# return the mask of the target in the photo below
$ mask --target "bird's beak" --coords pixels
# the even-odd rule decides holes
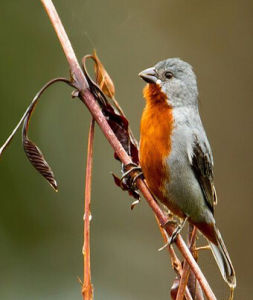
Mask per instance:
[[[142,79],[148,83],[156,83],[158,79],[157,76],[157,74],[154,67],[152,67],[147,69],[146,69],[142,71],[138,74]]]

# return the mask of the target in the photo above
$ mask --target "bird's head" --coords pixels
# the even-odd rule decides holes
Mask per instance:
[[[178,58],[170,58],[163,61],[158,62],[155,66],[147,69],[139,73],[139,75],[141,78],[152,86],[155,85],[167,96],[167,100],[169,104],[173,107],[183,106],[190,105],[196,105],[197,103],[198,91],[197,86],[196,77],[192,69],[191,65],[185,62]]]

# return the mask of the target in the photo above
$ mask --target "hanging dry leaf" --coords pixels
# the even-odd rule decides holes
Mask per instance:
[[[114,98],[115,89],[112,80],[99,59],[95,51],[94,51],[93,55],[87,55],[82,59],[83,69],[86,78],[89,85],[90,90],[96,99],[101,108],[103,113],[107,120],[109,125],[125,150],[132,159],[132,162],[137,165],[139,164],[138,149],[138,143],[134,138],[129,128],[129,123],[116,100]],[[139,199],[140,197],[139,193],[133,188],[127,178],[121,182],[121,181],[117,176],[113,175],[114,180],[115,184],[123,189],[128,191],[130,195],[134,197],[135,199]],[[86,63],[87,59],[93,59],[95,62],[96,82],[93,81],[89,75],[86,68]],[[113,101],[116,108],[107,101],[105,95],[111,97]],[[115,159],[119,160],[119,159],[116,153],[114,153]]]
[[[23,145],[25,153],[28,159],[35,168],[49,183],[54,189],[57,192],[58,188],[56,180],[55,180],[53,172],[49,165],[46,161],[40,149],[32,142],[26,137],[23,140]]]
[[[113,82],[108,73],[99,59],[97,55],[95,49],[93,52],[93,58],[95,62],[95,69],[96,77],[96,81],[103,93],[110,98],[114,98],[113,97],[115,94],[115,88]]]
[[[107,120],[111,128],[124,148],[127,153],[131,156],[132,160],[135,164],[139,163],[138,153],[137,142],[134,138],[130,133],[128,121],[123,114],[120,114],[115,107],[108,102],[104,94],[105,93],[100,86],[98,86],[101,81],[103,74],[107,74],[107,78],[110,78],[110,83],[111,81],[113,88],[114,92],[114,86],[111,79],[94,51],[94,55],[87,55],[82,58],[83,70],[86,78],[89,85],[90,90],[98,102],[101,108],[103,113]],[[87,71],[86,66],[87,59],[91,59],[95,61],[95,67],[96,73],[98,78],[96,83],[92,80]],[[115,158],[118,159],[117,155],[115,154]]]
[[[12,140],[18,129],[23,121],[23,144],[24,150],[29,160],[36,169],[49,183],[53,187],[56,192],[57,190],[57,184],[52,171],[39,148],[32,142],[31,142],[27,136],[27,133],[29,125],[30,118],[37,104],[40,97],[47,88],[57,82],[64,82],[72,87],[76,88],[71,81],[65,78],[54,78],[45,84],[36,95],[29,106],[24,114],[6,141],[0,149],[0,156],[10,143]],[[76,96],[78,95],[73,95]]]
[[[28,159],[35,168],[49,183],[54,189],[56,191],[58,191],[58,189],[56,181],[54,177],[53,171],[51,169],[49,165],[46,161],[41,151],[34,143],[30,141],[27,134],[28,134],[28,130],[31,116],[34,110],[37,103],[38,102],[34,102],[30,107],[24,120],[22,134],[23,132],[23,139],[22,137],[23,146],[25,153]]]
[[[138,150],[129,133],[129,125],[128,120],[124,117],[118,114],[107,106],[103,111],[104,114],[110,126],[125,150],[132,159],[132,160],[135,164],[139,164]],[[118,159],[117,155],[115,153],[115,158]]]

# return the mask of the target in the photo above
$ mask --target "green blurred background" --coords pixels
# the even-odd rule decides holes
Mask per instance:
[[[253,0],[232,1],[174,0],[145,1],[87,0],[60,0],[55,3],[79,59],[95,48],[116,84],[116,95],[129,119],[134,133],[139,137],[139,122],[144,103],[142,96],[143,82],[136,76],[140,71],[167,57],[179,57],[191,63],[197,73],[200,93],[200,109],[215,158],[215,179],[219,202],[216,212],[217,222],[223,234],[237,272],[238,286],[235,299],[252,299],[253,290],[252,279],[252,188],[253,151],[252,132],[253,93],[252,76],[253,36]],[[35,299],[81,299],[78,277],[82,277],[82,246],[84,174],[87,134],[90,116],[85,106],[78,100],[71,100],[71,89],[58,83],[47,91],[33,116],[30,136],[42,150],[55,173],[60,188],[57,195],[28,162],[23,152],[19,134],[1,159],[0,176],[0,299],[8,300]],[[150,299],[169,299],[169,290],[175,274],[169,266],[168,253],[156,251],[162,244],[160,234],[150,209],[144,201],[131,212],[130,207],[131,199],[114,185],[109,172],[113,171],[119,174],[119,165],[113,158],[112,150],[98,129],[95,138],[95,149],[92,200],[92,279],[95,289],[95,299],[125,300]],[[68,76],[68,66],[51,25],[39,1],[27,0],[23,1],[1,1],[0,6],[0,79],[0,97],[1,101],[0,120],[0,139],[2,144],[39,88],[48,80],[57,76]],[[200,253],[200,263],[218,298],[226,300],[227,290],[210,252]]]

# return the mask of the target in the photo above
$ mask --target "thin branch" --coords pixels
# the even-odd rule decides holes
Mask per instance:
[[[176,300],[182,300],[184,299],[184,295],[187,287],[188,280],[190,273],[190,267],[186,260],[184,260],[183,267],[183,269],[181,277],[177,294]],[[189,248],[192,252],[192,248],[195,242],[197,230],[195,226],[192,229],[192,225],[190,223],[189,228]]]
[[[188,282],[188,284],[187,284],[194,300],[204,300],[204,297],[203,292],[198,281],[197,281],[195,276],[191,269],[190,272]],[[197,233],[196,227],[192,226],[194,225],[189,224],[188,245],[195,260],[197,261],[198,257],[198,252],[196,246],[196,233],[194,239],[194,231],[195,229]]]
[[[97,123],[119,158],[124,165],[130,164],[131,160],[112,130],[101,111],[94,97],[89,90],[89,87],[80,67],[70,42],[59,17],[51,0],[41,0],[55,30],[60,42],[69,64],[71,71],[72,77],[75,81],[75,85],[80,92],[80,96],[85,105],[87,106]],[[183,240],[181,236],[178,236],[176,243],[178,248],[186,259],[201,285],[206,295],[209,300],[215,300],[216,298],[207,281]],[[168,220],[152,196],[143,180],[139,179],[137,181],[137,186],[158,218],[161,225],[164,226]],[[168,234],[172,235],[172,228],[166,227]]]
[[[87,155],[86,171],[85,180],[85,203],[84,208],[85,206],[84,217],[84,243],[83,247],[84,265],[84,279],[82,287],[82,294],[84,300],[93,300],[93,288],[91,282],[90,254],[90,227],[91,215],[90,211],[91,191],[92,167],[93,155],[93,151],[94,131],[95,121],[93,117],[90,124],[88,140]]]

